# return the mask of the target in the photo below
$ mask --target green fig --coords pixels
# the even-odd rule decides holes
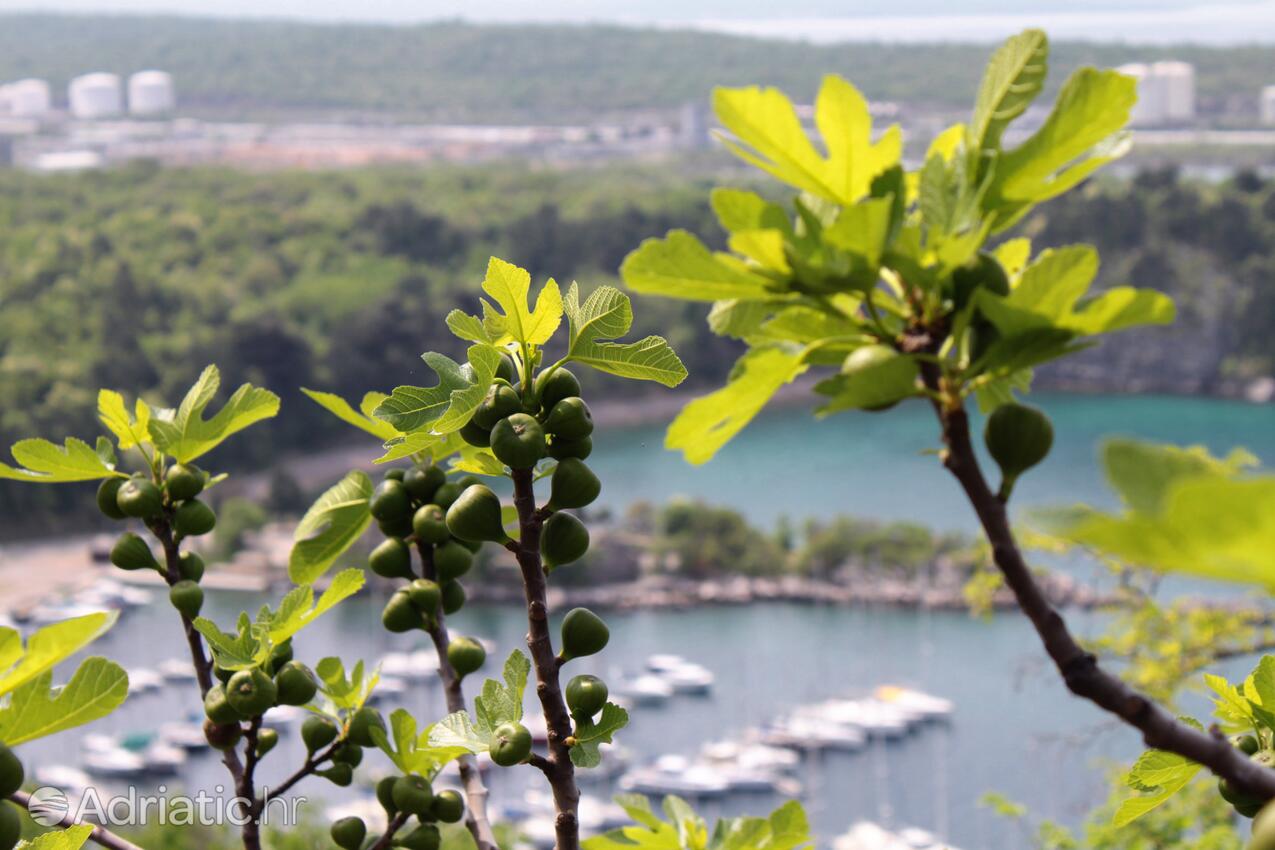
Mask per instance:
[[[397,518],[390,520],[377,520],[376,522],[378,529],[385,538],[406,538],[412,534],[412,518],[410,515],[406,517]]]
[[[548,453],[550,457],[559,460],[570,458],[584,460],[591,454],[593,445],[591,436],[573,440],[569,440],[564,438],[554,437],[548,445]]]
[[[412,605],[421,613],[432,615],[436,613],[440,604],[442,595],[440,586],[437,582],[427,579],[416,579],[408,586],[407,591]]]
[[[197,617],[202,607],[204,599],[204,592],[196,582],[183,579],[171,586],[169,593],[170,602],[177,611],[187,620],[192,620]]]
[[[446,653],[448,661],[458,675],[462,678],[480,669],[486,660],[486,651],[478,641],[470,637],[464,636],[457,636],[451,640]]]
[[[539,422],[533,417],[524,413],[516,413],[496,423],[491,432],[491,449],[496,458],[513,469],[524,469],[533,467],[546,453],[545,433]]]
[[[330,834],[334,843],[343,850],[360,850],[367,834],[366,824],[360,818],[353,816],[340,818],[333,823],[330,829]]]
[[[519,379],[518,368],[513,359],[507,354],[502,353],[495,373],[495,377],[502,380],[511,385],[516,384]]]
[[[185,552],[180,556],[178,565],[179,569],[179,573],[182,579],[197,582],[201,580],[205,571],[205,564],[203,560],[197,553],[191,552]]]
[[[23,765],[10,748],[0,742],[0,797],[6,798],[20,789],[25,778],[25,773]]]
[[[407,850],[439,850],[441,842],[441,836],[437,826],[431,823],[422,823],[409,833],[397,840],[398,845]]]
[[[279,734],[275,729],[267,728],[263,728],[258,731],[255,750],[255,754],[259,758],[263,757],[277,746],[279,739]]]
[[[412,514],[410,497],[406,488],[402,482],[391,479],[382,482],[377,486],[369,503],[369,511],[375,519],[388,522],[406,519],[410,520]]]
[[[558,402],[569,397],[579,397],[581,393],[581,386],[575,375],[566,368],[559,368],[539,373],[534,382],[534,390],[542,409],[550,412]]]
[[[401,482],[405,481],[406,470],[402,468],[392,468],[385,472],[382,480],[393,480]]]
[[[419,775],[413,774],[398,777],[392,789],[392,796],[393,802],[398,811],[418,816],[428,816],[433,799],[433,791],[429,780]]]
[[[1233,736],[1232,741],[1233,745],[1247,755],[1252,756],[1258,752],[1260,748],[1260,743],[1254,735],[1248,734]]]
[[[497,422],[515,413],[522,412],[522,402],[518,392],[508,385],[496,383],[491,386],[483,400],[473,414],[472,423],[485,431],[490,432]]]
[[[313,715],[305,719],[302,725],[301,736],[308,753],[314,753],[330,744],[337,739],[339,732],[337,724],[328,717]]]
[[[569,440],[575,440],[590,436],[594,427],[590,411],[586,403],[578,397],[568,397],[557,402],[546,417],[544,424],[545,431],[553,436]]]
[[[132,532],[124,532],[117,540],[110,552],[110,559],[112,564],[121,569],[130,571],[142,569],[151,569],[160,570],[160,565],[144,540]]]
[[[600,493],[601,485],[596,475],[580,460],[573,458],[566,458],[559,462],[552,475],[549,505],[553,510],[583,508],[594,502]]]
[[[390,775],[385,777],[378,781],[375,789],[375,793],[378,801],[386,813],[388,817],[392,818],[398,812],[398,808],[393,801],[392,790],[399,777]]]
[[[412,603],[410,596],[406,590],[400,589],[391,596],[382,612],[382,625],[389,631],[395,633],[404,633],[424,626],[421,613]]]
[[[334,763],[346,764],[352,767],[358,767],[361,763],[363,759],[363,749],[351,742],[347,742],[334,750],[331,758]]]
[[[1007,499],[1017,478],[1023,473],[1041,462],[1049,453],[1053,440],[1053,429],[1047,416],[1038,409],[1016,403],[1008,403],[997,407],[987,419],[984,432],[985,442],[989,452],[1002,471],[1003,479],[1000,495],[1001,499]]]
[[[472,564],[473,554],[467,548],[456,541],[450,541],[434,549],[434,563],[435,573],[439,582],[444,584],[454,580],[468,572]]]
[[[499,766],[508,767],[524,762],[530,756],[532,745],[532,738],[528,729],[520,723],[509,722],[498,725],[493,731],[493,738],[490,748],[490,755],[493,762]]]
[[[220,682],[212,686],[204,696],[204,709],[206,717],[214,723],[222,725],[226,724],[237,723],[243,718],[227,701],[224,687]]]
[[[385,540],[376,547],[369,556],[369,568],[378,575],[387,578],[408,578],[412,577],[411,552],[407,544],[398,538],[391,538]]]
[[[503,528],[501,500],[494,492],[483,484],[475,484],[466,488],[446,512],[446,527],[454,537],[469,541],[487,541],[503,543],[509,538]]]
[[[127,480],[119,477],[111,477],[103,480],[99,486],[96,496],[97,505],[100,511],[109,518],[115,520],[122,520],[128,517],[120,508],[117,500],[118,492]]]
[[[964,264],[956,268],[952,273],[952,296],[955,309],[959,311],[969,303],[975,291],[981,288],[1000,296],[1007,296],[1010,291],[1010,283],[1006,272],[994,255],[987,252],[980,252]]]
[[[204,473],[196,467],[192,465],[178,463],[168,469],[164,478],[164,487],[171,501],[179,502],[193,499],[203,491],[206,481]]]
[[[466,601],[466,593],[462,584],[457,579],[441,583],[442,608],[446,615],[454,614],[462,608]]]
[[[568,612],[561,625],[561,649],[560,656],[563,660],[588,656],[601,651],[607,645],[609,638],[609,629],[597,615],[585,608],[575,608]]]
[[[540,550],[545,566],[551,568],[575,562],[583,556],[589,548],[590,538],[588,530],[579,519],[569,513],[557,512],[550,516],[543,525],[540,542]]]
[[[465,442],[477,448],[488,448],[491,444],[491,431],[483,428],[471,420],[460,428],[458,433]]]
[[[429,503],[438,489],[446,482],[445,473],[440,467],[430,464],[429,465],[417,466],[407,470],[403,478],[403,483],[411,499],[416,502],[422,504]]]
[[[293,660],[293,651],[291,637],[282,642],[274,645],[271,650],[269,658],[266,665],[266,671],[269,675],[274,676],[287,664]]]
[[[465,806],[463,798],[459,792],[451,789],[447,789],[437,793],[434,797],[431,807],[431,814],[437,820],[443,823],[457,823],[463,818]]]
[[[433,502],[445,512],[459,496],[464,488],[457,483],[453,482],[448,482],[439,487],[434,496]]]
[[[576,676],[569,681],[565,691],[566,701],[571,713],[577,720],[590,719],[600,711],[606,703],[609,695],[607,686],[599,677],[585,674]]]
[[[226,685],[226,699],[241,717],[248,718],[263,714],[277,703],[277,688],[273,680],[260,668],[237,671]]]
[[[6,801],[0,801],[0,850],[11,850],[21,841],[22,825],[22,820],[15,805]]]
[[[147,519],[159,515],[163,508],[162,492],[152,481],[139,477],[132,477],[118,488],[116,499],[117,505],[120,512],[129,517]]]
[[[350,718],[348,727],[347,736],[349,740],[362,747],[368,747],[377,746],[370,733],[371,728],[379,728],[384,732],[386,727],[381,713],[371,707],[364,707],[357,710]]]
[[[173,528],[182,537],[200,536],[211,532],[216,524],[216,516],[213,510],[205,503],[197,499],[192,499],[182,503],[176,510],[173,517]]]
[[[215,723],[210,719],[205,719],[203,726],[205,738],[212,748],[223,751],[231,749],[237,745],[242,736],[242,730],[238,722],[219,724]]]
[[[438,545],[446,542],[450,536],[445,518],[447,514],[436,504],[425,504],[416,511],[413,517],[413,533],[419,541],[431,545]]]
[[[326,779],[339,787],[348,787],[353,782],[353,768],[347,764],[335,764],[324,770],[315,771],[315,775]]]
[[[311,702],[317,694],[318,684],[314,675],[307,666],[297,661],[288,661],[279,668],[274,677],[278,695],[278,701],[280,705],[303,706]]]

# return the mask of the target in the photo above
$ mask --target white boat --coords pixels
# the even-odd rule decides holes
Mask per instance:
[[[175,682],[195,682],[196,676],[193,664],[189,659],[181,658],[170,658],[159,663],[156,668],[159,673],[166,681]]]
[[[618,690],[636,703],[660,703],[669,699],[674,693],[674,687],[657,674],[644,674],[620,683]]]
[[[877,701],[917,714],[923,719],[943,719],[951,716],[955,707],[951,700],[931,695],[914,689],[891,685],[884,685],[875,689],[873,696]]]
[[[156,739],[140,753],[145,771],[154,774],[171,775],[177,773],[185,764],[187,760],[187,754],[186,750],[174,744],[166,742],[161,739]]]
[[[39,786],[48,786],[61,790],[69,797],[79,798],[95,783],[85,771],[71,766],[54,764],[36,766],[33,772],[33,780]]]
[[[201,724],[194,722],[170,722],[161,725],[158,730],[159,739],[178,747],[188,750],[196,750],[208,748],[209,746]]]
[[[866,735],[859,727],[826,722],[816,717],[804,715],[795,715],[787,718],[780,718],[762,729],[760,739],[763,744],[803,751],[837,750],[842,751],[856,751],[866,744]]]
[[[714,673],[699,664],[688,663],[660,672],[656,675],[671,686],[674,692],[686,694],[706,694],[710,692],[715,680]]]
[[[686,797],[699,798],[723,796],[731,790],[730,784],[720,771],[706,764],[692,763],[681,755],[666,755],[660,757],[650,766],[629,771],[619,780],[619,786],[625,791],[654,795],[673,794]]]
[[[262,724],[277,731],[282,731],[301,722],[311,714],[303,708],[298,706],[280,705],[270,708],[263,716]]]
[[[919,718],[903,710],[875,700],[829,700],[799,708],[795,714],[826,723],[854,727],[862,730],[870,736],[891,739],[904,737]]]
[[[164,684],[164,679],[157,671],[146,668],[132,668],[127,670],[129,694],[141,694],[156,691],[162,688]]]
[[[379,679],[375,689],[368,698],[368,702],[381,702],[387,699],[399,699],[408,691],[408,683],[403,679],[388,675],[382,675]]]
[[[894,833],[875,823],[863,820],[852,825],[847,832],[833,840],[833,850],[956,850],[952,846],[941,841],[929,832],[916,828],[906,828]]]
[[[707,742],[701,749],[701,756],[710,763],[717,765],[736,765],[741,767],[784,772],[796,771],[801,762],[800,756],[791,749],[771,746],[762,743],[738,741]]]
[[[689,663],[684,657],[674,654],[655,654],[648,657],[646,664],[648,670],[657,673],[661,673],[676,669]]]
[[[436,680],[438,676],[439,661],[436,651],[431,648],[407,652],[391,652],[382,657],[379,664],[381,675],[409,682],[416,682]]]
[[[88,751],[84,754],[82,762],[84,770],[91,775],[110,777],[133,777],[142,775],[147,771],[142,756],[119,747],[113,749]]]

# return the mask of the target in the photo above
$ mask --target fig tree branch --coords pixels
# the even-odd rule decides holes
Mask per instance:
[[[1162,706],[1100,667],[1095,656],[1082,648],[1071,633],[1063,617],[1048,600],[1025,561],[1010,526],[1005,504],[998,498],[983,475],[971,440],[968,416],[963,401],[934,403],[946,448],[943,458],[945,467],[955,477],[975,511],[992,550],[994,560],[1024,614],[1028,617],[1069,690],[1112,714],[1140,731],[1147,747],[1173,752],[1202,765],[1240,790],[1267,800],[1275,796],[1275,771],[1257,765],[1216,730],[1204,731],[1180,721]],[[926,387],[942,396],[946,391],[939,366],[923,362],[921,371]]]
[[[144,850],[141,847],[119,836],[102,826],[94,825],[88,839],[103,847],[112,850]],[[13,802],[25,810],[29,810],[31,799],[31,795],[23,791],[16,791],[8,798]],[[73,817],[71,812],[67,811],[55,825],[64,828],[80,825]]]
[[[288,792],[298,783],[305,778],[311,775],[323,764],[329,760],[338,748],[345,744],[345,739],[343,735],[324,750],[310,755],[302,766],[270,792],[272,797],[277,798]],[[258,813],[263,810],[269,800],[259,796],[254,803],[254,811]]]
[[[386,831],[382,836],[369,846],[367,850],[386,850],[393,845],[393,840],[398,831],[406,824],[410,815],[399,811],[388,823]]]
[[[479,772],[474,756],[467,754],[458,758],[458,767],[467,802],[465,817],[466,826],[474,838],[479,850],[496,850],[497,845],[487,812],[488,791]],[[439,608],[432,626],[427,629],[435,648],[439,665],[439,673],[443,686],[448,712],[453,713],[466,710],[466,704],[461,680],[448,659],[449,633],[446,627],[444,612]],[[418,541],[418,551],[421,559],[423,577],[432,580],[436,579],[432,548]]]
[[[572,735],[572,725],[559,680],[559,664],[553,649],[548,622],[546,577],[540,553],[540,537],[543,520],[539,515],[535,501],[532,469],[513,469],[512,474],[514,486],[514,503],[519,519],[519,539],[514,550],[523,578],[529,628],[526,639],[537,681],[536,691],[547,725],[549,755],[542,767],[553,792],[556,812],[555,822],[556,850],[579,850],[578,790],[566,740]]]

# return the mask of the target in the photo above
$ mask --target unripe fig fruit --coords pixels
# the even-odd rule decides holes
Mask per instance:
[[[548,446],[548,453],[550,457],[559,460],[570,458],[585,459],[591,454],[593,445],[591,437],[584,437],[573,441],[555,436]]]
[[[227,684],[236,671],[230,670],[215,664],[213,666],[213,674],[223,686]]]
[[[382,482],[377,486],[369,503],[369,511],[375,519],[388,522],[406,519],[410,520],[412,512],[410,498],[404,483],[391,479]]]
[[[231,706],[245,719],[262,714],[277,703],[277,688],[273,680],[260,668],[237,671],[226,685],[226,697]]]
[[[540,543],[540,551],[546,567],[551,568],[571,563],[582,557],[588,551],[590,539],[588,530],[580,520],[571,514],[559,512],[552,515],[543,525]]]
[[[441,583],[442,605],[444,613],[448,615],[454,614],[462,608],[466,601],[466,593],[462,584],[457,579]]]
[[[274,676],[287,664],[293,660],[293,650],[291,637],[282,642],[273,646],[266,665],[266,671],[269,675]]]
[[[518,368],[514,361],[508,354],[502,353],[495,374],[496,378],[502,379],[511,385],[516,384],[519,379]]]
[[[361,763],[363,759],[363,750],[357,745],[351,742],[348,742],[335,749],[332,755],[333,763],[346,764],[352,767],[358,767]]]
[[[216,724],[225,724],[238,723],[242,718],[239,714],[230,704],[227,699],[224,687],[220,682],[212,686],[204,697],[204,709],[206,717]]]
[[[1252,756],[1258,752],[1260,748],[1260,743],[1254,735],[1249,734],[1245,735],[1237,735],[1232,738],[1233,745],[1247,755]]]
[[[376,745],[370,733],[371,728],[380,728],[383,733],[386,727],[384,720],[379,711],[369,707],[364,707],[357,710],[350,719],[347,734],[349,740],[362,747],[371,747]]]
[[[238,722],[223,724],[214,723],[211,719],[205,719],[203,726],[205,737],[211,747],[218,750],[229,750],[237,745],[242,736],[242,730]]]
[[[129,517],[146,519],[158,515],[162,510],[163,504],[161,491],[152,481],[143,478],[134,477],[123,483],[117,491],[116,500],[119,511]]]
[[[6,801],[0,801],[0,850],[11,850],[21,841],[22,820],[15,805]]]
[[[450,536],[445,519],[446,513],[435,504],[425,504],[416,511],[413,517],[413,533],[418,541],[430,545],[436,545],[446,542]]]
[[[353,816],[341,818],[333,823],[330,829],[330,835],[335,844],[343,850],[360,850],[367,834],[366,824],[360,818]]]
[[[411,603],[419,612],[430,615],[436,614],[442,597],[440,585],[436,582],[428,579],[416,579],[408,586],[407,590]]]
[[[126,479],[117,477],[103,479],[98,488],[96,496],[97,506],[102,513],[113,520],[122,520],[128,517],[120,508],[117,501],[118,491],[126,483]]]
[[[578,397],[573,396],[558,401],[549,412],[544,423],[545,431],[554,436],[569,440],[580,439],[590,435],[594,427],[590,411],[586,403]]]
[[[168,468],[164,478],[164,485],[170,500],[175,502],[186,501],[194,498],[202,492],[205,486],[205,474],[195,466],[180,463]]]
[[[441,843],[441,836],[437,826],[431,823],[422,823],[409,833],[401,838],[397,839],[397,843],[405,850],[439,850]]]
[[[496,423],[492,430],[491,439],[491,449],[496,458],[513,469],[524,469],[533,467],[546,453],[545,433],[539,422],[533,417],[524,413],[516,413]]]
[[[582,461],[574,458],[567,458],[559,462],[552,475],[549,505],[552,509],[573,509],[586,507],[598,498],[601,487],[599,479]]]
[[[609,639],[609,629],[597,615],[585,608],[575,608],[568,612],[561,625],[561,639],[562,649],[560,654],[564,660],[588,656],[599,652],[606,646]]]
[[[431,465],[417,466],[407,470],[403,478],[403,483],[413,501],[424,504],[431,501],[435,493],[446,481],[445,474],[442,469],[430,463]]]
[[[174,608],[184,617],[189,620],[193,620],[198,614],[202,607],[204,596],[203,590],[196,582],[189,580],[181,580],[172,585],[169,592],[170,601]]]
[[[405,538],[412,534],[412,525],[411,516],[389,520],[376,520],[377,528],[385,538]]]
[[[339,730],[337,725],[331,718],[315,715],[306,718],[302,723],[301,736],[308,752],[313,753],[329,745],[338,738]]]
[[[522,412],[522,402],[517,391],[508,385],[496,383],[491,386],[483,400],[473,414],[472,423],[482,429],[488,432],[501,420],[515,413]]]
[[[303,706],[312,701],[317,694],[318,686],[315,676],[307,666],[297,661],[288,661],[279,668],[274,677],[278,695],[278,701],[280,705]]]
[[[278,733],[275,729],[267,728],[258,729],[255,751],[258,758],[263,757],[277,746],[279,739]]]
[[[110,554],[111,563],[117,567],[124,570],[154,569],[159,571],[160,567],[149,547],[142,538],[131,532],[122,533],[112,548]]]
[[[25,772],[22,763],[6,745],[0,742],[0,797],[7,797],[20,789],[25,778]]]
[[[470,474],[471,475],[466,475],[458,480],[457,483],[460,486],[462,494],[465,489],[471,486],[483,484],[483,481],[478,476]]]
[[[459,676],[463,677],[480,669],[486,660],[486,651],[480,643],[471,637],[463,636],[457,636],[451,640],[446,653],[448,661]]]
[[[347,787],[353,782],[353,768],[347,764],[335,764],[324,770],[315,771],[315,775],[326,779],[339,787]]]
[[[462,795],[455,790],[447,789],[436,794],[431,806],[431,814],[437,820],[444,823],[458,823],[463,816],[465,807]]]
[[[521,763],[530,756],[532,745],[531,734],[525,726],[515,722],[509,722],[497,726],[493,731],[493,740],[490,747],[490,755],[493,762],[499,766],[508,767]]]
[[[994,256],[987,252],[980,252],[952,272],[953,302],[956,310],[962,309],[970,300],[977,289],[983,288],[996,295],[1007,296],[1010,291],[1010,282],[1005,270]]]
[[[400,589],[391,596],[382,612],[382,625],[389,631],[395,633],[404,633],[423,626],[423,621],[421,613],[412,603],[407,591]]]
[[[430,782],[420,775],[413,774],[398,777],[393,787],[392,796],[394,804],[399,811],[418,816],[428,816],[433,799],[433,791]]]
[[[460,428],[458,432],[462,439],[468,444],[478,448],[487,448],[491,446],[491,431],[484,429],[476,423],[471,420]]]
[[[434,550],[434,561],[435,573],[440,583],[446,583],[452,581],[468,572],[472,564],[473,553],[457,541],[449,541]]]
[[[216,515],[208,505],[197,499],[192,499],[180,504],[173,515],[173,526],[178,535],[185,537],[201,536],[213,530],[216,523]]]
[[[202,579],[205,571],[205,564],[203,560],[197,553],[191,552],[185,552],[180,557],[178,566],[181,578],[189,581],[198,582]]]
[[[382,480],[393,480],[403,482],[405,479],[406,470],[402,468],[392,468],[385,472]]]
[[[980,314],[976,313],[971,320],[967,333],[968,337],[969,361],[972,364],[980,361],[989,350],[1000,340],[1001,336],[997,327]]]
[[[606,703],[609,695],[607,685],[598,677],[588,674],[575,676],[569,681],[565,691],[566,701],[572,715],[577,719],[590,719],[599,712]]]
[[[399,777],[390,775],[385,777],[378,781],[375,792],[378,801],[386,813],[388,817],[392,818],[398,811],[398,807],[394,804],[392,794],[394,785]]]
[[[989,452],[1000,468],[1004,479],[1002,487],[1002,498],[1007,498],[1015,480],[1024,472],[1041,462],[1049,453],[1053,440],[1053,429],[1047,416],[1038,409],[1016,403],[1007,403],[996,408],[988,418],[984,430],[985,442]]]
[[[466,488],[446,512],[446,526],[452,535],[463,540],[472,541],[488,541],[502,543],[509,539],[503,528],[501,501],[494,491],[482,484],[475,484]]]
[[[398,538],[391,538],[384,541],[374,548],[369,557],[369,568],[378,575],[387,578],[404,578],[412,576],[411,561],[411,553],[408,545]]]
[[[445,512],[459,496],[464,488],[455,482],[448,482],[439,487],[434,496],[433,502]]]
[[[551,411],[559,401],[569,397],[579,397],[581,393],[580,383],[574,374],[567,369],[561,367],[555,370],[539,373],[534,382],[534,390],[542,409],[546,411]]]

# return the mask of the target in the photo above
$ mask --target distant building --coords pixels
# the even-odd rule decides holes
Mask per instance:
[[[678,135],[681,146],[685,148],[695,150],[707,148],[711,144],[709,111],[706,105],[697,101],[687,103],[680,109],[678,124]]]
[[[1261,97],[1261,103],[1260,110],[1262,123],[1266,125],[1275,126],[1275,85],[1271,85],[1266,87],[1262,90]]]
[[[51,111],[51,96],[49,84],[43,80],[33,79],[25,79],[5,85],[0,86],[0,112],[17,117],[40,117]]]
[[[1133,111],[1132,122],[1135,126],[1158,126],[1191,123],[1195,116],[1195,74],[1193,66],[1185,62],[1171,61],[1162,61],[1148,64],[1137,63],[1121,66],[1118,70],[1135,78],[1138,82],[1138,101]]]
[[[163,115],[173,112],[176,105],[175,89],[172,76],[168,72],[149,70],[136,73],[129,78],[128,87],[128,106],[131,114],[141,116]]]
[[[123,103],[120,77],[114,74],[104,73],[90,73],[73,79],[68,86],[68,96],[70,112],[75,118],[94,119],[119,115],[123,110]]]

